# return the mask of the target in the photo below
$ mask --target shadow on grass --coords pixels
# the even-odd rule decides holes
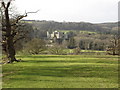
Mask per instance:
[[[44,79],[45,80],[40,79],[30,78],[14,78],[11,80],[15,81],[13,80],[18,81],[28,81],[29,79],[29,81],[42,82],[48,82],[46,83],[51,82],[61,82],[70,83],[70,81],[68,80],[56,80],[52,79],[54,80]],[[73,82],[78,83],[85,82],[87,81],[74,80],[72,80],[72,84]]]
[[[90,57],[97,58],[119,58],[119,56],[115,56],[105,55],[107,56],[103,55],[105,56],[99,55],[30,55],[26,56],[17,56],[17,58],[74,58],[79,57],[82,58],[80,57],[92,58]]]
[[[112,79],[110,78],[114,79],[115,78],[116,80],[118,73],[118,69],[116,67],[118,66],[105,66],[101,64],[100,66],[96,65],[71,65],[65,66],[64,63],[69,63],[78,62],[76,63],[80,62],[80,63],[82,62],[78,60],[77,62],[76,60],[74,61],[67,60],[61,61],[63,60],[54,61],[54,59],[53,60],[49,60],[49,58],[68,58],[68,57],[71,58],[71,57],[76,58],[76,56],[25,56],[25,58],[48,58],[48,60],[26,60],[26,62],[22,62],[23,65],[24,63],[24,66],[20,66],[16,67],[16,65],[11,66],[11,69],[9,65],[8,68],[3,69],[3,71],[6,69],[6,71],[16,71],[10,75],[14,76],[13,80],[18,80],[19,79],[15,77],[17,75],[22,75],[23,77],[23,79],[21,78],[20,77],[19,80],[30,80],[31,79],[32,81],[37,80],[33,78],[34,77],[46,76],[51,77],[62,77],[60,78],[64,77],[68,77],[72,78],[77,77],[93,78],[91,77],[100,78],[105,78]],[[33,63],[31,67],[31,65],[29,66],[25,66],[27,63],[27,65],[31,63]],[[36,63],[38,63],[37,65],[39,64],[41,65],[37,66],[36,67]],[[62,65],[60,66],[59,66],[60,63]],[[54,65],[52,64],[50,63],[54,63]],[[56,64],[57,64],[59,65],[57,66]],[[3,77],[6,78],[6,77],[7,76]],[[28,77],[32,77],[32,78],[30,78]]]
[[[66,60],[68,61],[62,60],[57,60],[59,61],[51,60],[23,60],[22,62],[35,63],[60,63],[58,62],[63,63],[68,63],[77,62],[81,62],[79,61],[74,61]]]
[[[35,59],[40,58],[44,58],[42,59],[47,58],[49,58],[47,59],[52,58],[87,58],[96,57],[93,55],[94,56],[88,55],[29,55],[27,56],[15,56],[18,58],[37,58]]]
[[[41,60],[22,60],[22,62],[29,63],[34,63],[32,64],[38,63],[42,64],[40,63],[44,64],[42,63],[101,63],[102,65],[102,63],[106,64],[104,63],[109,64],[116,64],[119,62],[115,62],[118,60],[111,61],[107,60],[102,60],[101,62],[101,59],[96,60],[94,59],[91,60],[87,59],[89,60],[85,59],[83,60],[75,59],[69,60],[67,57],[67,61],[65,58],[64,60],[62,59],[63,60],[57,59],[59,60],[52,59],[54,60],[49,60],[49,58],[47,59],[43,60],[45,59]]]
[[[32,66],[34,67],[28,66],[24,66],[24,69],[21,69],[21,71],[14,74],[17,75],[30,76],[34,76],[34,77],[39,76],[43,76],[58,77],[72,77],[70,78],[75,77],[87,77],[87,78],[91,77],[104,78],[109,78],[110,80],[111,76],[113,78],[117,78],[117,68],[115,71],[113,68],[107,67],[102,68],[104,67],[98,67],[86,66],[82,66],[73,65],[69,66],[63,66],[59,67],[61,66],[52,67],[48,66],[50,67],[46,66]]]
[[[39,55],[31,56],[33,55],[29,56],[17,56],[17,58],[67,58],[68,57],[73,58],[77,58],[75,56],[71,56],[63,55],[54,55],[56,56],[52,55],[51,56],[45,55]]]

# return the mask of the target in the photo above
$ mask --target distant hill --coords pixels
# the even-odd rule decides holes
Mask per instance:
[[[48,21],[43,20],[43,21],[28,20],[25,20],[25,22],[26,22],[33,25],[33,28],[39,30],[49,31],[60,30],[58,31],[63,30],[69,30],[84,31],[89,31],[101,33],[108,34],[116,34],[118,32],[118,28],[116,27],[118,27],[118,23],[117,22],[109,23],[105,23],[95,24],[84,22],[62,22]]]

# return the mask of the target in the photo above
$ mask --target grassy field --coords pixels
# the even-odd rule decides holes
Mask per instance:
[[[118,57],[116,56],[110,56],[92,55],[49,55],[33,55],[29,56],[17,56],[17,58],[20,58],[25,61],[23,62],[3,65],[3,88],[117,88],[118,86]]]

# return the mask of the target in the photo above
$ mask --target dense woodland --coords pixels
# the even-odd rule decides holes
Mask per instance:
[[[105,23],[95,24],[83,22],[62,22],[48,21],[39,21],[27,20],[29,21],[25,21],[33,25],[34,29],[42,30],[47,31],[62,30],[71,30],[76,31],[74,30],[79,31],[88,31],[100,33],[107,34],[116,34],[118,29],[117,30],[118,23]]]

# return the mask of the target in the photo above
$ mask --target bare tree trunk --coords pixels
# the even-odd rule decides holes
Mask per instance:
[[[8,57],[7,57],[9,61],[9,63],[11,63],[15,61],[17,61],[15,57],[15,50],[13,42],[13,37],[9,36],[7,40],[7,52],[8,56],[7,54]]]
[[[6,45],[7,55],[8,53],[7,57],[10,63],[14,62],[15,60],[16,62],[15,54],[15,50],[13,40],[14,36],[12,34],[11,30],[11,26],[9,17],[8,8],[6,8],[5,11],[5,18],[6,32],[6,41],[7,45],[6,43],[7,47]]]

